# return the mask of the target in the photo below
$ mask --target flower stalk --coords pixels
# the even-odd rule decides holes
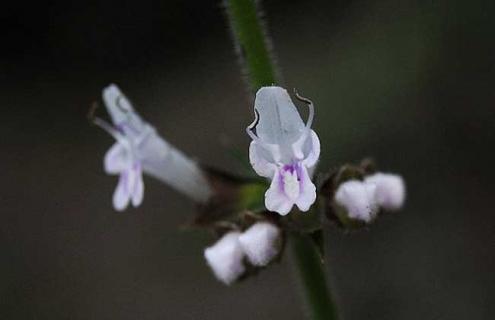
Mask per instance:
[[[228,20],[231,28],[236,49],[247,77],[248,84],[252,90],[256,91],[262,87],[277,84],[278,73],[270,51],[271,46],[266,32],[260,19],[261,13],[254,0],[224,0]],[[289,239],[293,252],[293,256],[307,306],[308,315],[310,319],[337,319],[336,313],[327,284],[321,258],[318,253],[316,246],[307,235],[292,234]]]

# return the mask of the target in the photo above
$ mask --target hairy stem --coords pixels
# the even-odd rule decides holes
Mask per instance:
[[[241,60],[241,63],[247,76],[248,83],[254,92],[263,86],[269,86],[277,83],[277,75],[274,62],[269,50],[270,46],[269,40],[260,19],[260,11],[254,0],[225,0],[224,2],[230,26],[232,30],[233,37],[236,50]]]
[[[254,92],[263,86],[269,86],[277,83],[277,74],[275,64],[270,53],[271,46],[261,20],[261,13],[254,0],[224,0],[226,10],[233,36],[234,42],[250,87]],[[308,314],[310,319],[322,319],[331,320],[336,319],[336,309],[332,302],[331,296],[326,283],[325,274],[315,245],[308,235],[293,235],[290,240],[292,246],[294,259],[307,306]]]

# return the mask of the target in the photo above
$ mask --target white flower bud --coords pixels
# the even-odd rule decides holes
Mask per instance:
[[[265,266],[280,252],[280,239],[281,235],[278,227],[271,223],[265,222],[259,222],[254,224],[248,229],[240,235],[239,240],[242,248],[247,256],[250,263],[256,266]]]
[[[376,201],[376,187],[375,185],[356,180],[351,180],[343,183],[339,186],[335,194],[335,199],[338,204],[346,209],[349,218],[363,221],[368,223],[372,221],[376,214],[378,207]]]
[[[230,232],[225,235],[213,245],[205,249],[204,254],[208,264],[211,268],[217,279],[228,285],[234,282],[238,277],[244,273],[245,267],[243,263],[244,253],[239,242],[239,232]]]
[[[405,198],[405,184],[401,176],[393,174],[377,173],[372,175],[365,178],[366,183],[376,184],[376,198],[378,205],[387,210],[396,210],[401,208],[404,202]]]

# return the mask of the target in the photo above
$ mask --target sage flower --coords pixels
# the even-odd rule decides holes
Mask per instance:
[[[250,162],[257,174],[272,180],[265,194],[265,206],[268,210],[284,215],[288,214],[295,204],[302,211],[308,211],[316,199],[316,189],[311,179],[313,170],[319,158],[320,150],[320,144],[318,136],[311,128],[314,116],[314,106],[308,99],[296,96],[308,104],[309,108],[308,121],[304,123],[285,89],[275,86],[260,88],[256,95],[254,111],[255,111],[255,120],[247,129],[247,133],[252,139],[249,149]]]
[[[113,195],[113,205],[116,210],[121,211],[125,209],[130,202],[135,208],[141,204],[144,194],[143,172],[148,174],[169,185],[198,202],[205,202],[210,196],[211,192],[210,187],[197,164],[171,145],[156,132],[155,128],[145,121],[139,116],[130,102],[115,84],[111,84],[103,90],[103,99],[107,110],[112,120],[112,125],[99,118],[95,118],[94,122],[114,137],[116,141],[106,154],[104,158],[104,169],[107,174],[119,175],[119,181]]]

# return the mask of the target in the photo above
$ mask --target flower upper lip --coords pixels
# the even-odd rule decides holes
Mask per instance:
[[[276,162],[280,165],[293,161],[302,160],[305,158],[302,148],[310,133],[314,117],[314,106],[311,100],[303,97],[296,93],[296,97],[307,104],[309,109],[308,121],[304,124],[286,91],[282,88],[273,86],[274,87],[264,87],[259,90],[256,96],[257,102],[254,109],[255,119],[246,129],[247,134],[263,148],[270,152]],[[273,105],[267,116],[274,116],[275,120],[265,120],[260,118],[260,109],[270,109],[263,104],[267,100]],[[282,108],[288,110],[279,110]]]

